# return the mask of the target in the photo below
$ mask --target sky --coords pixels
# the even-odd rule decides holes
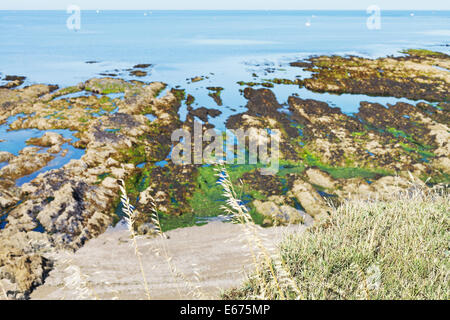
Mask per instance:
[[[383,10],[450,10],[450,1],[446,0],[331,0],[224,0],[168,0],[160,1],[138,0],[0,0],[0,10],[64,10],[70,5],[77,5],[83,10],[192,10],[253,10],[309,10],[313,9],[326,10],[364,10],[371,5],[377,5]]]

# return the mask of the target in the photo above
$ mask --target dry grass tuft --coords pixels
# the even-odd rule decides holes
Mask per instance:
[[[301,293],[308,299],[449,299],[449,216],[450,200],[447,191],[430,191],[416,187],[399,194],[395,199],[390,201],[374,200],[366,201],[358,200],[348,201],[336,208],[328,220],[308,230],[304,234],[287,236],[279,248],[280,254]],[[246,299],[259,296],[262,292],[267,299],[278,299],[284,297],[295,298],[299,295],[296,291],[283,289],[283,296],[278,291],[268,288],[265,283],[272,277],[272,271],[267,268],[264,271],[265,281],[261,281],[261,273],[252,275],[241,288],[227,291],[223,298]]]
[[[135,254],[138,259],[140,269],[144,284],[144,288],[147,297],[150,301],[151,297],[147,279],[145,273],[140,252],[137,243],[137,238],[134,227],[135,229],[134,223],[135,224],[136,215],[134,210],[135,208],[131,205],[125,189],[125,184],[123,180],[120,180],[121,184],[119,184],[121,195],[122,210],[124,214],[124,218],[133,243],[134,251],[135,249]]]
[[[288,269],[286,268],[286,264],[282,257],[278,255],[271,255],[263,243],[263,237],[260,232],[260,227],[254,223],[247,207],[238,198],[228,173],[224,165],[219,165],[217,169],[218,182],[224,189],[223,193],[226,199],[226,206],[221,207],[225,213],[231,216],[233,222],[241,225],[246,244],[250,250],[255,270],[254,278],[260,285],[260,290],[254,295],[248,298],[255,299],[267,299],[270,292],[276,292],[277,297],[281,299],[286,299],[285,291],[289,290],[295,293],[295,298],[299,300],[302,296],[301,292]],[[268,273],[264,273],[267,268]]]

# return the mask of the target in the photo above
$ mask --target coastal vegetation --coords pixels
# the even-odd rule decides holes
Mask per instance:
[[[285,264],[288,274],[292,275],[295,286],[278,289],[276,275],[272,274],[273,260],[265,265],[263,270],[250,275],[241,287],[224,292],[223,299],[253,299],[257,298],[274,299],[297,299],[300,293],[302,299],[338,299],[342,300],[361,299],[377,300],[394,299],[408,300],[412,299],[441,300],[449,300],[449,257],[448,253],[449,197],[446,191],[438,190],[428,191],[412,184],[409,189],[399,193],[389,201],[375,200],[354,200],[346,201],[332,211],[331,215],[325,220],[299,235],[290,235],[279,245],[278,253]]]

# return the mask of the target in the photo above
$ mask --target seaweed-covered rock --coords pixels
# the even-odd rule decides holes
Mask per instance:
[[[313,91],[324,92],[364,94],[378,96],[385,96],[404,97],[415,100],[423,99],[429,101],[445,101],[448,97],[448,88],[450,81],[449,72],[444,70],[450,66],[450,56],[440,53],[414,51],[410,50],[405,52],[407,56],[369,59],[353,56],[346,57],[336,56],[318,56],[307,59],[307,63],[293,63],[292,66],[299,66],[313,73],[311,78],[304,79],[304,86]]]

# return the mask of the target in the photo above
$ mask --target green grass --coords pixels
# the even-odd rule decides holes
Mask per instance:
[[[262,277],[252,274],[240,288],[229,290],[222,295],[226,299],[254,299],[263,295],[264,299],[296,298],[300,294],[303,299],[341,299],[345,300],[360,299],[431,299],[448,300],[450,296],[449,276],[450,258],[449,251],[450,199],[447,193],[439,193],[415,189],[397,196],[388,201],[349,201],[333,211],[329,219],[301,234],[293,234],[284,238],[277,253],[299,290],[294,292],[294,286],[281,286],[282,294],[276,289],[272,275],[267,268]],[[280,280],[282,275],[277,271]]]

